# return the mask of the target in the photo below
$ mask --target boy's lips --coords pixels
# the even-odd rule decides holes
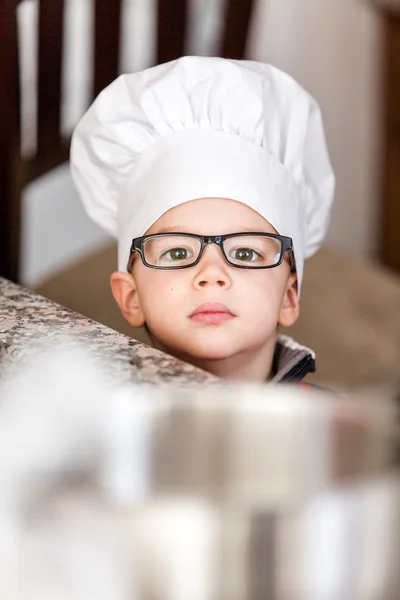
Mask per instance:
[[[189,316],[190,319],[197,322],[213,325],[232,319],[236,316],[230,309],[223,304],[219,303],[206,302],[199,305]]]

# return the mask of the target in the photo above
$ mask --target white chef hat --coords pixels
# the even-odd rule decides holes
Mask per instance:
[[[101,93],[78,124],[74,132],[71,149],[71,165],[72,175],[87,211],[93,220],[118,239],[118,269],[126,271],[132,239],[144,234],[161,215],[173,207],[194,199],[218,197],[240,201],[261,214],[281,234],[292,238],[300,284],[302,277],[304,260],[318,249],[326,234],[334,189],[334,176],[327,152],[320,110],[314,99],[288,75],[267,64],[210,57],[185,57],[134,74],[122,75]]]

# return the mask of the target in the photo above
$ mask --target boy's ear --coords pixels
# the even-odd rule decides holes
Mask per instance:
[[[289,277],[286,287],[283,299],[278,322],[282,327],[289,327],[295,323],[299,316],[300,309],[299,309],[298,286],[297,273],[292,273]]]
[[[136,285],[132,275],[130,273],[117,271],[111,275],[110,280],[111,289],[114,297],[120,309],[123,316],[133,328],[138,328],[143,326],[145,321],[138,297]]]

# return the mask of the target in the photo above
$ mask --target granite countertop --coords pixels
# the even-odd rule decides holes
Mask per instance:
[[[208,383],[221,385],[221,381],[212,375],[117,332],[103,325],[0,277],[0,373],[4,372],[10,365],[23,362],[29,355],[33,344],[39,344],[50,341],[64,340],[66,336],[71,343],[79,342],[88,346],[94,356],[99,358],[113,376],[117,377],[120,382],[148,383],[152,384],[171,383],[184,386]]]

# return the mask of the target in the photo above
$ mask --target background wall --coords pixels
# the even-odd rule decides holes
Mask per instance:
[[[248,52],[257,59],[268,61],[288,72],[316,97],[322,109],[331,158],[337,177],[337,191],[328,241],[360,256],[373,258],[377,250],[376,222],[378,215],[377,189],[379,173],[379,119],[381,36],[380,23],[376,11],[371,9],[366,0],[262,0],[258,5],[258,10],[254,20],[253,35]]]
[[[375,223],[378,217],[377,188],[379,173],[379,156],[380,30],[379,19],[364,0],[258,0],[248,51],[249,57],[269,62],[291,74],[318,99],[323,112],[331,158],[337,175],[337,193],[328,240],[332,244],[362,257],[372,259],[376,256],[377,242]],[[109,238],[86,218],[65,166],[28,188],[24,196],[23,219],[23,281],[33,287],[80,258],[109,244]],[[65,47],[63,128],[69,132],[86,107],[90,78],[90,52],[91,2],[87,0],[69,0]],[[151,64],[154,56],[154,6],[152,0],[125,0],[123,29],[126,35],[121,48],[122,68],[125,72],[144,68]],[[32,116],[35,108],[31,101],[36,75],[34,52],[37,0],[24,0],[20,10],[21,40],[24,49],[22,79],[24,96],[23,127],[26,153],[32,151],[36,142]],[[202,8],[206,29],[188,48],[188,52],[205,53],[207,44],[212,48],[210,36],[217,17],[211,15],[219,0],[192,0],[197,11]]]

